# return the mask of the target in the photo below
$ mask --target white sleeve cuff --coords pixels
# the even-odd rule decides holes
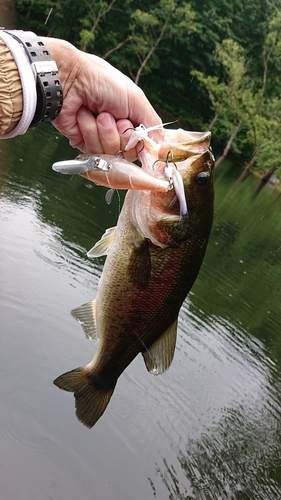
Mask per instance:
[[[23,96],[23,112],[20,120],[14,129],[4,135],[0,136],[0,139],[5,139],[15,137],[15,136],[24,134],[28,129],[33,119],[36,109],[37,102],[36,79],[29,61],[22,45],[17,42],[11,35],[1,30],[0,33],[0,37],[10,51],[13,56],[18,69],[21,80]]]

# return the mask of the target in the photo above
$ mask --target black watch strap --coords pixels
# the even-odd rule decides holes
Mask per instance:
[[[22,45],[26,53],[36,77],[37,103],[35,114],[30,125],[32,127],[41,123],[50,122],[56,118],[61,111],[63,100],[63,93],[61,84],[58,75],[58,69],[55,61],[53,61],[45,44],[40,38],[32,32],[19,30],[3,30],[8,33]]]

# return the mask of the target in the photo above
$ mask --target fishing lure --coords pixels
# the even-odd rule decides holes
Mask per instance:
[[[155,142],[148,135],[150,131],[162,129],[165,125],[169,125],[170,124],[175,123],[175,121],[171,122],[168,122],[163,124],[159,124],[151,127],[146,128],[143,124],[138,125],[136,128],[132,129],[133,131],[129,140],[127,144],[124,149],[120,152],[126,152],[135,147],[139,141],[145,141],[150,143],[151,144],[155,144]],[[130,129],[125,129],[124,134],[125,132]]]

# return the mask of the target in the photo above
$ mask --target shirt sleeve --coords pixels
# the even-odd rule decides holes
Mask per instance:
[[[4,135],[14,129],[21,117],[23,110],[23,100],[21,80],[15,61],[10,51],[3,41],[0,38],[0,135]]]

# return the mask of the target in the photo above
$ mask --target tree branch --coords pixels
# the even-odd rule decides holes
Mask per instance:
[[[102,17],[104,17],[112,8],[116,0],[111,0],[111,1],[106,10],[104,12],[101,5],[96,18],[91,28],[90,33],[92,33],[93,34]],[[89,41],[90,40],[86,40],[83,45],[82,50],[85,51],[86,51]],[[93,3],[92,6],[94,3],[93,1]]]
[[[130,36],[128,37],[124,40],[122,41],[114,47],[104,54],[105,55],[101,57],[104,59],[108,59],[106,58],[115,51],[116,51],[122,46],[130,40],[131,40],[131,38]]]
[[[137,72],[135,79],[135,83],[138,85],[139,80],[143,70],[153,53],[156,49],[163,37],[167,27],[168,23],[168,17],[167,17],[161,31],[159,36],[155,43],[151,48],[146,56],[143,60]]]

